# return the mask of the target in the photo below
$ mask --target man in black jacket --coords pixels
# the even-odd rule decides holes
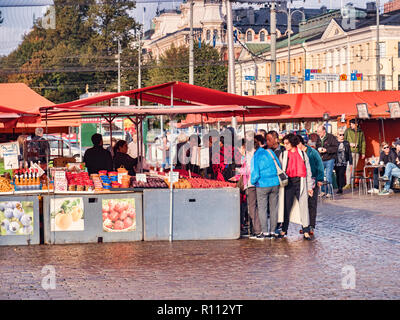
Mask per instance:
[[[346,179],[345,175],[348,162],[350,166],[353,164],[353,160],[349,142],[344,140],[344,132],[338,132],[338,149],[335,161],[335,169],[337,180],[338,189],[337,194],[343,194],[343,188],[346,184]]]
[[[335,160],[338,148],[338,142],[335,136],[331,134],[326,132],[326,129],[324,125],[320,125],[317,129],[317,133],[322,141],[317,143],[317,149],[319,152],[323,161],[324,167],[326,171],[326,179],[328,183],[332,184],[332,177]],[[325,193],[328,197],[332,196],[332,190],[327,191],[323,188],[320,195],[324,197]]]
[[[113,163],[111,153],[103,148],[103,142],[102,135],[95,133],[91,138],[93,145],[93,147],[86,150],[83,160],[85,164],[88,169],[88,174],[97,173],[101,170],[113,171]]]

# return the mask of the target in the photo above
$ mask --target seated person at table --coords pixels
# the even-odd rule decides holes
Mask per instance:
[[[392,150],[387,142],[382,142],[381,146],[382,150],[380,154],[379,163],[379,164],[383,163],[386,166],[389,162],[396,163],[396,159],[397,157],[396,153]],[[373,174],[373,180],[374,188],[368,191],[368,193],[379,193],[379,175],[383,175],[383,170],[380,170],[380,168],[375,168]]]
[[[93,144],[93,147],[86,150],[83,160],[85,164],[88,169],[89,174],[97,173],[101,170],[113,171],[113,165],[111,153],[103,148],[103,143],[102,134],[97,134],[92,135],[91,139]]]
[[[127,154],[128,148],[127,142],[123,140],[120,140],[115,144],[114,149],[114,160],[113,158],[114,166],[115,170],[116,170],[122,166],[127,170],[129,175],[133,176],[135,173],[134,167],[137,165],[138,159],[133,158]]]
[[[386,181],[384,188],[379,194],[380,195],[386,195],[390,194],[390,189],[392,181],[392,176],[399,177],[400,179],[400,139],[394,142],[395,150],[396,157],[395,162],[389,162],[386,164],[384,176],[383,175],[382,180]]]

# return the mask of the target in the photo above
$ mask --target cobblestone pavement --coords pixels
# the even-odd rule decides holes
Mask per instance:
[[[381,197],[360,197],[348,194],[333,201],[325,201],[320,206],[315,241],[304,241],[298,231],[297,226],[291,226],[288,238],[262,241],[245,239],[217,241],[142,242],[64,245],[16,246],[0,247],[0,299],[224,299],[400,299],[400,195]],[[56,273],[56,290],[46,290],[42,288],[42,268],[45,264],[54,266]],[[342,283],[347,274],[341,272],[344,266],[353,266],[356,274],[355,289],[344,289]]]

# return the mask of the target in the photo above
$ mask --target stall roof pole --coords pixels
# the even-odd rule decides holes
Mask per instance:
[[[173,182],[172,178],[173,168],[172,149],[172,140],[170,143],[169,153],[170,165],[170,213],[169,237],[169,241],[172,242],[173,238]],[[173,106],[173,84],[171,87],[171,109]],[[171,131],[171,127],[170,125],[170,129]]]

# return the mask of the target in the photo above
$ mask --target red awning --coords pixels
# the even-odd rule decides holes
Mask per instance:
[[[0,110],[0,131],[3,132],[9,131],[8,129],[13,127],[18,128],[44,127],[46,123],[40,119],[39,107],[46,105],[55,105],[52,102],[40,95],[23,83],[1,83],[0,86]],[[76,120],[74,121],[48,121],[47,125],[50,127],[59,127],[80,126],[80,121]]]
[[[170,82],[149,87],[93,97],[69,102],[56,105],[42,105],[42,110],[55,108],[66,109],[71,109],[89,106],[121,96],[126,96],[135,99],[140,99],[144,101],[166,105],[180,106],[197,105],[230,105],[247,106],[284,107],[280,104],[270,103],[267,99],[263,100],[247,97],[245,97],[216,90],[179,82]]]

